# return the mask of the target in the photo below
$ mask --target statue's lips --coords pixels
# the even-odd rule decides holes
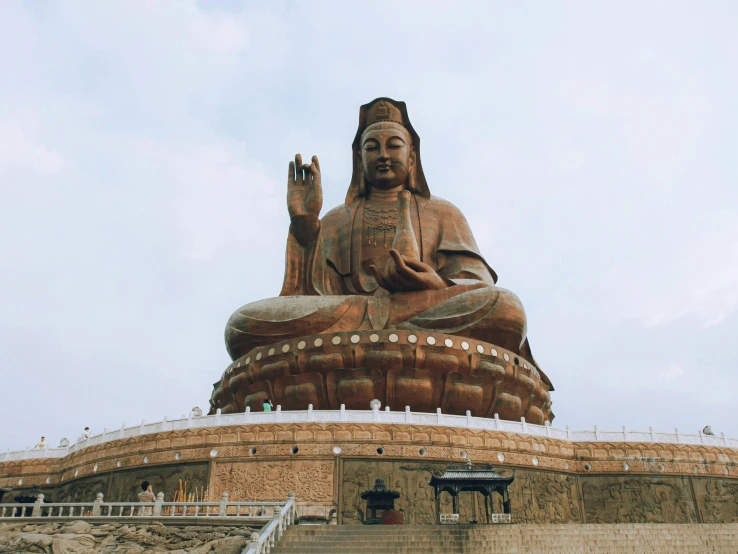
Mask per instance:
[[[377,171],[380,172],[386,172],[390,170],[392,166],[388,165],[378,165],[377,167]]]

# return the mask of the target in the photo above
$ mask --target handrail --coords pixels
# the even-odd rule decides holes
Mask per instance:
[[[404,412],[386,410],[348,410],[342,405],[340,410],[313,410],[311,405],[308,410],[282,411],[280,405],[273,412],[251,412],[248,407],[244,413],[222,414],[219,409],[216,414],[172,420],[165,418],[160,422],[129,427],[122,426],[119,430],[107,431],[63,448],[29,449],[0,453],[0,462],[45,458],[61,458],[89,447],[122,439],[170,431],[237,425],[250,425],[276,423],[284,424],[313,422],[324,423],[341,423],[402,424],[439,426],[499,431],[578,442],[623,442],[685,444],[726,447],[738,449],[738,439],[727,438],[724,433],[719,436],[705,435],[700,431],[696,434],[685,434],[676,429],[674,433],[657,432],[650,428],[648,432],[630,431],[624,426],[621,431],[600,431],[596,425],[593,430],[556,429],[548,424],[542,425],[527,423],[523,417],[520,421],[501,420],[496,414],[494,418],[473,417],[468,410],[465,416],[444,414],[439,409],[434,413],[411,412],[408,406]]]
[[[219,502],[164,502],[164,493],[159,492],[154,502],[104,502],[102,493],[98,493],[94,501],[86,502],[56,503],[44,503],[44,494],[38,494],[33,504],[19,503],[0,504],[0,520],[26,518],[71,518],[90,517],[107,519],[124,518],[209,518],[250,521],[263,521],[267,519],[282,519],[294,506],[294,495],[286,502],[250,502],[244,501],[232,502],[228,500],[228,493],[223,493]]]
[[[294,523],[296,516],[295,495],[291,491],[288,496],[288,500],[284,505],[279,512],[274,512],[272,520],[265,525],[258,533],[253,533],[249,544],[242,554],[268,554],[275,545],[280,539],[288,526]]]

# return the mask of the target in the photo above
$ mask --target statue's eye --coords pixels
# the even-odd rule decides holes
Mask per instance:
[[[364,149],[367,151],[373,151],[378,150],[378,145],[375,143],[368,143],[364,145]]]
[[[391,139],[388,143],[388,148],[395,149],[399,149],[403,147],[404,146],[404,142],[399,139]]]

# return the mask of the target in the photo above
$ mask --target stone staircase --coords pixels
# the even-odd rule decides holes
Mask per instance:
[[[655,553],[662,554],[721,553],[738,554],[738,524],[571,524],[565,525],[545,524],[539,525],[528,524],[524,525],[396,526],[290,526],[270,554],[464,554],[576,554]]]

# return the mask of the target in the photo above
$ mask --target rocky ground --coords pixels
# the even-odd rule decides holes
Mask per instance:
[[[0,553],[87,554],[153,554],[157,553],[178,554],[240,554],[246,545],[253,530],[247,527],[235,526],[166,526],[160,523],[133,524],[129,525],[118,523],[92,525],[83,521],[60,523],[0,523]]]

